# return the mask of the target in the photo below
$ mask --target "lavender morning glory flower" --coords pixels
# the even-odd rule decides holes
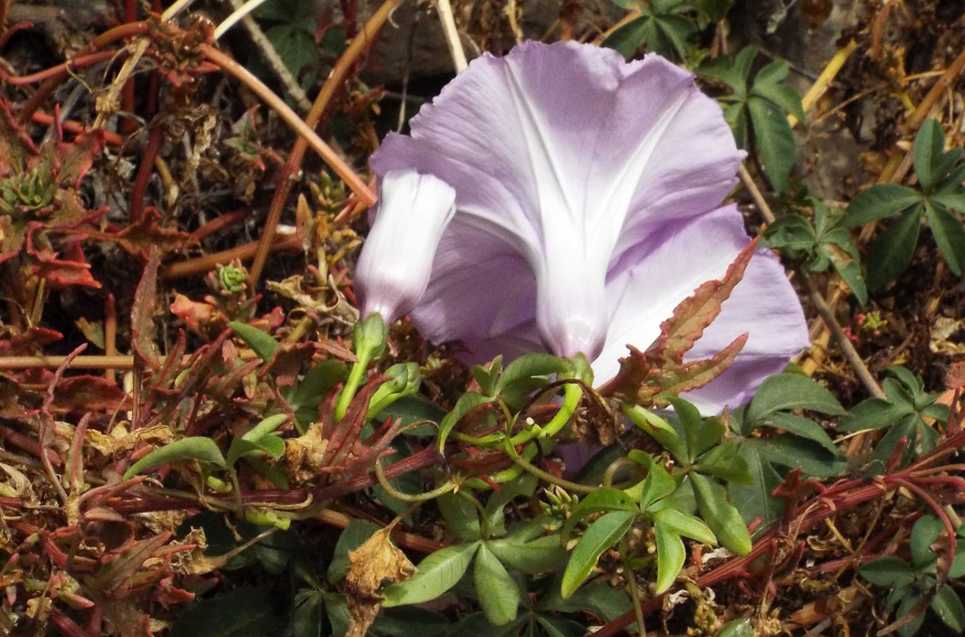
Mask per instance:
[[[366,240],[366,248],[359,257],[356,270],[356,288],[362,300],[362,317],[377,311],[387,324],[413,310],[425,292],[430,279],[433,257],[443,232],[455,212],[455,192],[451,186],[431,175],[423,175],[411,170],[400,170],[387,172],[381,179],[381,196],[376,214],[379,222],[373,226]]]
[[[702,282],[719,277],[748,240],[736,206],[718,206],[735,184],[737,168],[742,158],[717,104],[698,90],[691,74],[655,55],[628,64],[615,51],[570,42],[553,44],[525,43],[504,57],[480,56],[411,121],[411,136],[389,135],[370,163],[383,180],[383,204],[363,253],[356,280],[364,287],[367,308],[377,309],[384,301],[374,300],[374,281],[388,276],[418,290],[431,262],[431,275],[424,294],[410,311],[416,326],[433,342],[461,340],[474,360],[546,349],[560,356],[587,355],[599,381],[613,376],[628,343],[644,349],[658,335],[660,322]],[[800,303],[775,256],[760,250],[715,323],[705,333],[688,356],[697,358],[718,351],[744,331],[751,337],[734,364],[721,377],[687,396],[707,412],[742,402],[766,376],[778,371],[809,342]],[[455,189],[455,216],[439,200],[422,205],[418,197],[403,195],[409,214],[390,214],[394,171],[437,177]],[[424,238],[406,243],[416,230],[441,239],[434,252]],[[409,309],[411,294],[406,303],[385,301]]]

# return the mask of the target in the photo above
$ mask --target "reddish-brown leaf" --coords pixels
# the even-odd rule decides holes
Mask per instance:
[[[158,349],[154,341],[155,328],[154,323],[154,317],[156,306],[157,273],[160,260],[160,252],[155,248],[151,253],[140,280],[136,289],[132,311],[132,346],[137,356],[151,368],[156,369],[160,368],[160,357]]]
[[[652,404],[663,405],[667,403],[667,397],[694,390],[704,386],[721,375],[728,368],[745,345],[749,335],[745,333],[739,336],[725,348],[711,357],[680,364],[668,361],[659,367],[649,370],[636,392],[636,400],[642,404]]]
[[[728,268],[722,279],[709,281],[699,286],[692,295],[677,305],[671,317],[661,324],[661,334],[647,350],[647,354],[651,359],[671,361],[682,363],[684,355],[690,350],[706,329],[719,314],[723,304],[740,281],[756,249],[756,239],[745,246]]]
[[[75,411],[94,412],[113,412],[122,405],[126,395],[115,383],[100,376],[84,375],[64,378],[57,385],[54,392],[54,400],[51,406],[51,411],[62,413]]]

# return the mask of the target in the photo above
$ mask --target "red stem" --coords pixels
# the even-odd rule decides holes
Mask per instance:
[[[153,170],[154,161],[158,154],[162,139],[160,126],[155,126],[150,132],[147,146],[144,153],[131,191],[130,212],[130,218],[133,223],[137,223],[143,220],[145,209],[145,198],[147,189]]]
[[[66,62],[32,74],[23,76],[12,76],[0,67],[0,80],[11,85],[18,86],[27,85],[54,78],[61,78],[67,75],[68,69],[72,70],[89,66],[108,60],[124,52],[114,49],[82,55],[79,55]]]

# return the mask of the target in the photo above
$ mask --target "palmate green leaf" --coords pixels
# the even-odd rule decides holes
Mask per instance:
[[[492,534],[501,535],[505,533],[504,509],[507,504],[513,500],[521,497],[528,498],[535,492],[539,482],[535,477],[529,474],[525,474],[507,484],[503,484],[501,489],[490,496],[484,508],[486,520]]]
[[[720,441],[724,432],[722,423],[718,420],[712,419],[704,420],[695,406],[684,399],[677,397],[671,397],[669,401],[673,407],[676,415],[684,430],[687,450],[688,461],[693,462],[700,455]]]
[[[965,190],[960,190],[960,185],[956,185],[954,190],[933,193],[929,198],[934,205],[936,204],[949,210],[960,212],[965,212]]]
[[[151,469],[174,462],[189,460],[195,460],[222,468],[226,467],[226,461],[220,450],[211,438],[203,437],[187,437],[173,442],[152,451],[129,467],[123,476],[125,480]]]
[[[589,611],[607,621],[611,621],[629,611],[632,607],[631,600],[624,589],[614,589],[605,581],[596,580],[583,586],[567,599],[563,599],[559,594],[559,585],[551,585],[539,599],[538,610],[543,611],[554,611],[564,613],[573,613]]]
[[[386,608],[403,605],[423,603],[439,597],[458,583],[467,570],[481,543],[481,541],[447,547],[433,553],[419,563],[416,574],[412,578],[392,585],[384,590]]]
[[[728,442],[715,447],[701,457],[699,462],[695,467],[699,472],[710,475],[729,482],[736,482],[746,484],[752,484],[752,476],[746,462],[739,453],[739,447],[736,443]]]
[[[962,633],[965,629],[965,608],[956,590],[947,584],[943,584],[939,589],[931,601],[930,607],[949,628],[957,633]]]
[[[745,555],[750,552],[752,545],[751,538],[743,519],[738,511],[726,498],[726,493],[723,488],[708,478],[697,473],[691,473],[690,477],[696,498],[700,516],[708,525],[722,545],[738,555]]]
[[[604,46],[615,49],[629,59],[644,45],[650,50],[680,61],[685,58],[689,49],[688,41],[696,31],[696,24],[691,20],[675,13],[687,6],[679,0],[656,0],[643,7],[643,14],[614,31],[603,43]]]
[[[548,384],[552,375],[564,375],[572,371],[572,365],[564,359],[543,353],[532,353],[517,358],[506,367],[496,381],[492,392],[492,396],[501,396],[508,404],[520,406],[531,392]]]
[[[479,602],[489,622],[497,627],[507,624],[516,618],[520,599],[520,592],[515,582],[498,558],[490,551],[485,542],[479,545],[474,564],[473,578]]]
[[[784,251],[793,258],[803,258],[815,249],[818,237],[810,222],[801,215],[793,213],[781,217],[767,227],[765,234],[765,240],[770,247]]]
[[[280,344],[269,334],[259,329],[242,322],[236,321],[231,321],[228,326],[264,361],[267,362],[271,360]]]
[[[781,476],[770,463],[762,459],[757,449],[749,445],[743,444],[739,446],[741,456],[747,464],[752,480],[750,486],[732,482],[727,485],[729,498],[739,510],[746,523],[760,517],[765,525],[780,518],[783,513],[783,500],[772,496],[773,491],[783,480]]]
[[[689,538],[706,545],[717,546],[717,537],[708,525],[695,516],[689,515],[673,508],[665,508],[654,515],[655,522],[663,525],[669,530],[681,536]]]
[[[879,429],[893,425],[903,418],[915,413],[913,407],[907,404],[895,404],[887,400],[875,398],[871,398],[863,401],[854,407],[846,417],[840,421],[837,428],[843,432],[852,432],[867,429]]]
[[[657,562],[657,575],[655,585],[655,594],[660,595],[670,588],[685,563],[686,555],[685,547],[681,537],[670,528],[658,521],[654,526]]]
[[[746,412],[745,417],[750,423],[760,423],[768,416],[776,412],[798,409],[805,409],[831,415],[844,415],[846,411],[832,393],[815,381],[801,374],[783,373],[768,377],[759,388]]]
[[[666,420],[651,411],[637,405],[623,404],[623,412],[637,427],[649,435],[671,453],[676,460],[683,464],[688,464],[688,456],[686,442]]]
[[[965,225],[953,214],[928,202],[925,206],[925,215],[939,249],[950,270],[958,276],[961,276],[965,265]]]
[[[880,291],[890,283],[910,265],[919,238],[922,212],[918,209],[903,215],[889,225],[887,229],[878,235],[872,244],[868,261],[868,288],[873,292]]]
[[[296,79],[300,77],[305,68],[318,64],[320,60],[318,49],[312,32],[301,25],[289,24],[275,25],[264,32],[276,50],[287,68]]]
[[[592,514],[601,512],[620,511],[636,513],[639,509],[637,502],[630,496],[617,489],[606,487],[601,487],[583,498],[572,511],[561,531],[561,535],[564,543],[568,542],[576,526],[584,518]]]
[[[944,151],[944,135],[940,124],[933,118],[929,118],[922,125],[917,133],[913,148],[913,157],[915,172],[919,182],[926,191],[936,184],[939,179],[944,176],[939,169]]]
[[[860,226],[873,221],[894,217],[911,208],[922,203],[923,197],[918,191],[907,187],[895,184],[881,184],[868,189],[858,194],[849,205],[844,221],[845,227],[853,227]]]
[[[810,419],[784,412],[779,412],[770,415],[764,425],[779,428],[796,435],[816,442],[829,452],[837,455],[838,450],[834,443],[822,426]]]
[[[464,542],[470,542],[481,538],[481,527],[478,513],[476,508],[468,497],[459,493],[450,492],[439,497],[436,502],[445,523],[446,529],[460,540]]]
[[[632,511],[612,511],[599,518],[586,530],[574,549],[566,566],[561,583],[561,596],[565,599],[570,597],[589,576],[603,552],[621,540],[631,527],[637,514]]]
[[[701,75],[720,81],[731,88],[743,107],[743,102],[747,95],[748,81],[753,62],[757,54],[757,49],[751,45],[744,48],[734,56],[725,56],[717,58],[701,65],[697,72]]]
[[[798,120],[803,122],[806,118],[800,95],[795,90],[784,83],[789,71],[789,64],[782,60],[775,60],[763,68],[756,74],[752,88],[751,93],[771,102],[783,111],[794,115]]]
[[[856,247],[851,240],[846,230],[839,228],[826,235],[818,248],[818,252],[830,260],[837,272],[849,287],[861,305],[866,305],[868,301],[868,293],[860,262],[860,256]]]
[[[648,473],[643,483],[640,495],[639,506],[641,510],[648,511],[657,503],[671,495],[677,489],[677,483],[667,470],[663,466],[657,462],[651,462],[649,466]]]
[[[777,193],[781,193],[787,188],[789,177],[795,161],[796,148],[793,134],[784,112],[770,101],[756,95],[752,95],[746,100],[754,138],[754,146],[758,160],[771,185]]]
[[[296,593],[292,606],[292,619],[291,623],[292,637],[322,637],[322,625],[325,607],[324,595],[323,591],[311,589],[302,589]]]
[[[556,571],[561,563],[566,560],[567,553],[561,545],[561,538],[559,534],[554,534],[526,541],[511,537],[488,541],[487,546],[503,563],[520,572],[532,575]]]
[[[792,468],[798,468],[808,475],[819,477],[835,477],[841,474],[846,468],[846,461],[839,456],[832,454],[817,444],[794,435],[784,434],[764,439],[747,440],[745,444],[755,445],[763,458],[775,464]]]
[[[259,637],[269,634],[276,634],[283,629],[284,620],[276,614],[266,588],[237,588],[228,593],[204,600],[179,613],[170,633],[174,637],[194,637],[201,635],[208,637]]]

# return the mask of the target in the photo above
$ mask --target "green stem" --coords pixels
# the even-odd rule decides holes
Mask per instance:
[[[627,556],[629,552],[626,540],[624,542],[622,548],[624,570],[630,596],[632,600],[634,611],[637,622],[639,634],[643,637],[646,637],[646,631],[642,606],[639,590],[636,583],[635,573]]]
[[[375,474],[380,485],[391,497],[407,503],[422,503],[439,497],[454,490],[457,486],[452,480],[448,480],[438,487],[428,492],[413,495],[402,492],[396,489],[391,484],[386,476],[380,460],[375,462]]]
[[[537,437],[542,438],[550,438],[559,433],[572,417],[576,411],[583,396],[583,391],[581,385],[575,381],[564,384],[564,398],[559,410],[545,426],[539,427],[526,428],[515,435],[511,440],[512,444],[516,446],[527,443]]]
[[[336,404],[335,415],[336,420],[341,420],[345,415],[361,384],[367,370],[370,360],[370,356],[368,351],[362,351],[357,354],[356,360],[353,364],[348,377]]]
[[[555,476],[535,466],[521,457],[507,439],[504,443],[504,450],[513,462],[527,472],[546,482],[557,485],[567,490],[585,494],[589,494],[596,491],[597,487],[585,485],[569,481]]]

